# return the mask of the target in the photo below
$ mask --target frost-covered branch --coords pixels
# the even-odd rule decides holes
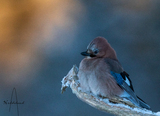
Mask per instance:
[[[114,114],[120,116],[160,116],[160,112],[154,113],[156,112],[152,112],[152,111],[137,107],[129,101],[128,100],[117,97],[111,99],[105,98],[104,99],[93,95],[92,93],[86,93],[81,91],[80,85],[77,74],[78,74],[78,68],[74,65],[72,69],[71,69],[67,75],[67,76],[64,77],[62,81],[62,85],[61,92],[63,93],[67,87],[70,87],[73,93],[80,99],[93,107],[106,112]]]

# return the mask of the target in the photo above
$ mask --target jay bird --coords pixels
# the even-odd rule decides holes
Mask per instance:
[[[114,50],[105,38],[101,37],[98,37],[91,41],[87,47],[87,51],[81,53],[81,55],[86,56],[80,63],[79,68],[78,77],[79,75],[80,84],[82,91],[87,92],[91,92],[95,95],[98,96],[112,98],[110,97],[116,96],[127,99],[137,106],[143,108],[150,109],[150,106],[148,105],[134,93],[134,91],[131,80],[130,80],[129,76],[123,69],[120,63],[117,58],[115,50]]]

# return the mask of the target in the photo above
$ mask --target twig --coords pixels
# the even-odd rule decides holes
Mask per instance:
[[[160,112],[158,112],[156,113],[146,109],[140,108],[131,103],[130,101],[117,97],[111,99],[107,98],[104,99],[93,95],[92,93],[86,93],[81,91],[80,85],[77,74],[78,74],[78,69],[76,65],[73,66],[73,67],[65,77],[63,78],[62,83],[61,91],[62,93],[67,89],[65,88],[70,87],[73,93],[81,100],[85,102],[93,107],[106,112],[117,115],[118,116],[160,116]]]

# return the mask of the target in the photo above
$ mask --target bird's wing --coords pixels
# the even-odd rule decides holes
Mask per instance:
[[[115,73],[118,73],[115,75],[112,73],[110,74],[113,74],[115,79],[117,80],[115,81],[122,83],[122,80],[124,80],[133,91],[134,93],[134,91],[131,80],[130,81],[129,74],[124,71],[121,65],[118,60],[114,60],[109,58],[106,58],[105,61],[109,66],[111,71]],[[120,75],[116,75],[118,74],[119,74]]]
[[[133,86],[131,81],[129,77],[129,74],[124,71],[119,74],[121,75],[123,79],[133,91],[134,92]]]
[[[118,85],[130,95],[128,99],[132,101],[134,103],[138,105],[139,103],[139,101],[136,95],[132,89],[128,84],[126,81],[125,83],[125,81],[121,75],[122,74],[116,73],[115,74],[112,70],[111,72],[111,74],[116,80]]]
[[[111,74],[115,79],[118,85],[130,95],[128,96],[124,96],[126,95],[122,96],[126,98],[129,100],[134,103],[134,104],[143,108],[150,109],[150,106],[147,104],[134,93],[134,91],[131,80],[130,80],[129,76],[123,69],[121,65],[118,61],[119,60],[114,60],[107,58],[106,57],[105,62],[109,65],[110,69],[110,72]]]
[[[118,60],[114,60],[107,58],[106,57],[105,61],[109,66],[111,71],[110,72],[111,74],[115,79],[118,85],[130,95],[131,96],[127,97],[128,99],[137,105],[139,104],[139,101],[135,93],[134,92],[131,80],[129,79],[129,75],[125,72],[124,72],[122,67],[120,63],[119,64]]]
[[[119,86],[129,94],[131,96],[126,97],[127,99],[134,103],[134,104],[143,108],[150,109],[150,106],[147,104],[135,94],[132,86],[131,80],[129,80],[126,82],[122,76],[122,74],[116,73],[115,74],[112,70],[111,72],[111,75],[115,78]],[[130,87],[127,82],[130,81]],[[127,76],[126,79],[129,79]],[[127,72],[122,72],[125,73]]]

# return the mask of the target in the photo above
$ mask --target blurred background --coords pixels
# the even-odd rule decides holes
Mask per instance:
[[[10,100],[13,87],[16,87],[19,102],[24,101],[24,104],[19,105],[19,110],[20,116],[82,116],[80,115],[87,116],[113,116],[110,114],[105,113],[93,108],[87,104],[81,101],[68,89],[64,94],[60,94],[61,90],[61,81],[75,63],[78,66],[83,57],[80,52],[85,51],[89,42],[98,36],[102,36],[106,38],[114,49],[116,50],[118,58],[127,73],[128,72],[132,81],[137,95],[149,104],[153,111],[160,111],[160,79],[159,75],[160,71],[160,9],[160,0],[136,0],[132,1],[122,0],[67,0],[63,1],[57,0],[10,0],[1,0],[0,3],[0,94],[0,98],[1,102],[0,107],[0,116],[17,116],[17,109],[16,105],[11,105],[11,110],[9,113],[9,106],[3,103],[4,100]],[[15,101],[15,94],[12,100]]]

